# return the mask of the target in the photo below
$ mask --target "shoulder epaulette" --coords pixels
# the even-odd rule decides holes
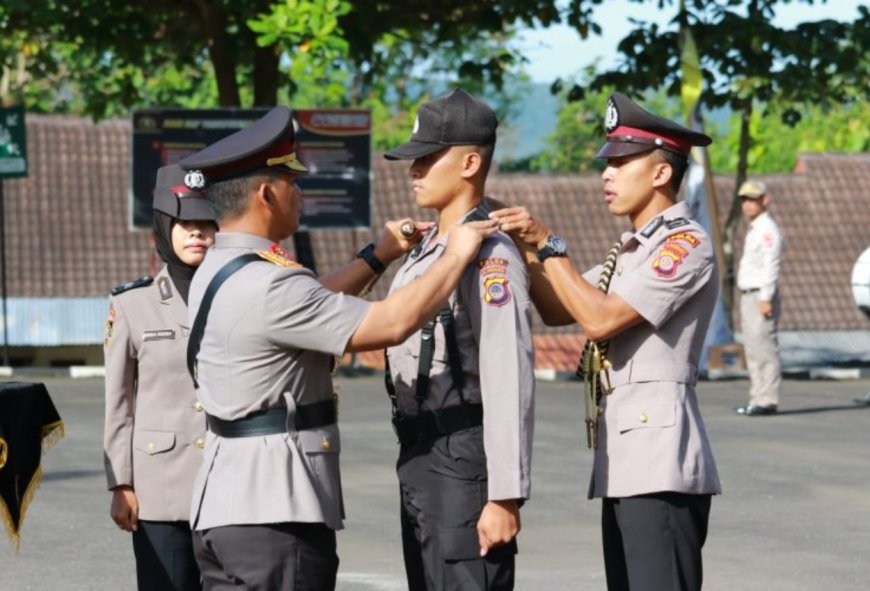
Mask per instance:
[[[688,219],[681,217],[665,220],[665,224],[668,229],[675,229],[690,224],[690,221]]]
[[[152,276],[144,276],[144,277],[122,284],[111,289],[111,295],[116,296],[132,289],[147,286],[154,282]]]

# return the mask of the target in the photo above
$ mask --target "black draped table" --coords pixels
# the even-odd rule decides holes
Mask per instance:
[[[19,547],[21,526],[28,508],[42,479],[41,456],[64,436],[64,425],[43,383],[6,381],[0,383],[0,520],[5,524],[8,535],[16,551]]]

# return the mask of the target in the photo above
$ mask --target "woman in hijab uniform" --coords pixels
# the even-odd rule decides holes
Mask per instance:
[[[105,415],[104,454],[108,488],[113,492],[110,515],[119,528],[132,533],[139,590],[200,589],[200,574],[194,558],[188,520],[193,479],[202,460],[206,422],[185,363],[189,331],[187,300],[191,278],[213,242],[217,228],[214,212],[204,194],[192,191],[184,185],[184,171],[174,164],[159,169],[153,201],[156,250],[165,264],[155,278],[145,277],[114,288],[111,293],[109,313],[105,329]]]

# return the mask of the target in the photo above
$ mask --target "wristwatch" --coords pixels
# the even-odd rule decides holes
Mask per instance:
[[[552,234],[547,237],[546,243],[542,248],[537,251],[537,259],[541,262],[550,257],[567,257],[567,244],[564,239],[557,235]]]
[[[383,262],[378,259],[374,253],[375,247],[375,243],[370,243],[365,246],[356,254],[356,258],[359,258],[365,261],[374,272],[375,274],[379,275],[385,272],[387,267]]]

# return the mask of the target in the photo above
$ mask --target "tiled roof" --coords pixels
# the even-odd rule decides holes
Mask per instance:
[[[31,115],[27,119],[30,177],[5,181],[6,233],[9,296],[25,297],[72,297],[105,296],[111,286],[153,271],[154,260],[148,231],[128,230],[129,202],[130,122],[112,119],[95,125],[84,119]],[[867,320],[857,311],[851,298],[850,275],[855,259],[870,243],[870,154],[810,154],[801,156],[800,174],[763,175],[773,199],[772,211],[784,234],[786,243],[782,274],[782,330],[867,330]],[[488,185],[488,193],[506,203],[527,205],[569,241],[571,258],[579,269],[591,267],[603,258],[611,244],[627,226],[626,220],[612,218],[603,204],[599,175],[494,174]],[[373,228],[382,228],[386,220],[406,216],[433,220],[432,212],[420,212],[414,204],[407,178],[407,163],[389,162],[374,156]],[[354,252],[381,232],[324,230],[311,233],[318,272],[326,273],[351,259]],[[539,358],[564,365],[563,356],[574,360],[581,343],[576,327],[549,328],[536,317],[535,334],[574,336],[566,341],[538,339]],[[731,175],[715,178],[721,218],[724,222],[734,185]],[[384,297],[391,278],[389,271],[376,288],[373,297]],[[741,223],[735,246],[739,257],[745,223]]]

